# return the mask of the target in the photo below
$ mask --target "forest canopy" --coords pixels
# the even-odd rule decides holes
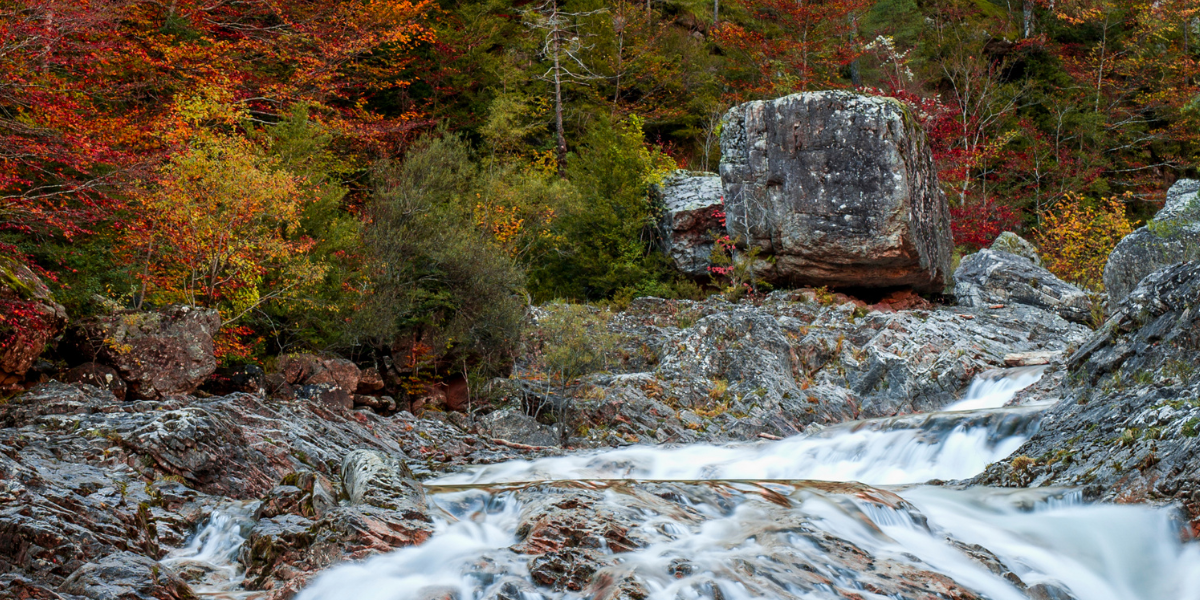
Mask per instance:
[[[716,170],[722,114],[737,103],[807,90],[844,89],[889,96],[909,104],[927,131],[951,209],[956,245],[969,252],[1011,229],[1045,241],[1044,227],[1101,206],[1120,230],[1154,212],[1172,181],[1196,174],[1200,158],[1200,4],[1195,0],[545,0],[526,1],[324,0],[224,2],[120,0],[25,0],[0,3],[0,251],[41,273],[73,316],[87,315],[111,301],[133,308],[186,301],[219,309],[226,324],[219,348],[228,360],[349,345],[379,345],[382,335],[460,362],[502,364],[514,324],[509,313],[529,303],[558,299],[621,302],[640,295],[695,297],[702,289],[672,273],[655,249],[655,215],[648,188],[673,169]]]

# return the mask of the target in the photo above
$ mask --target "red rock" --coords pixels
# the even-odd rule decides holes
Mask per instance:
[[[0,282],[0,387],[12,388],[23,379],[26,373],[44,350],[47,343],[60,333],[68,318],[65,309],[53,300],[50,290],[39,277],[27,267],[9,258],[0,258],[0,274],[3,278]]]
[[[382,391],[385,387],[384,381],[378,370],[373,367],[361,370],[356,393],[362,395],[370,395]]]
[[[96,362],[114,368],[128,385],[128,396],[138,399],[157,399],[167,395],[192,393],[217,368],[213,351],[213,338],[222,323],[217,310],[186,306],[173,306],[156,311],[144,312],[126,311],[88,319],[77,324],[68,331],[63,343],[67,353],[81,362]]]
[[[84,383],[110,390],[118,400],[125,400],[127,387],[116,370],[106,366],[92,362],[88,362],[66,371],[59,379],[65,383]]]
[[[278,363],[278,369],[288,384],[295,385],[304,385],[327,384],[338,388],[350,394],[356,393],[361,374],[357,366],[349,360],[333,357],[322,357],[311,354],[299,354],[281,357]]]

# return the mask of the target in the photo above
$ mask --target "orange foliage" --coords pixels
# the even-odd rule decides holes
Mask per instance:
[[[307,261],[306,254],[316,242],[297,235],[306,196],[301,192],[298,178],[262,156],[256,147],[244,137],[194,128],[188,148],[176,154],[159,172],[154,186],[140,194],[138,217],[123,235],[122,256],[135,267],[143,286],[143,295],[161,303],[179,302],[221,308],[227,322],[269,299],[284,295],[321,276],[320,269]],[[221,114],[220,107],[202,99],[179,101],[183,122],[191,126]]]
[[[1133,223],[1126,217],[1125,202],[1131,195],[1104,198],[1091,203],[1078,194],[1068,193],[1052,210],[1042,215],[1042,227],[1035,233],[1047,268],[1062,279],[1098,292],[1103,289],[1103,272],[1108,256],[1119,241],[1133,231]]]

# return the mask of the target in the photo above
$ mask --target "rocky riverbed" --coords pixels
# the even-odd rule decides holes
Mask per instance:
[[[118,401],[109,390],[87,384],[46,383],[0,406],[0,550],[2,595],[18,598],[183,598],[213,590],[288,599],[330,567],[379,555],[354,573],[413,558],[417,548],[440,548],[460,533],[475,541],[465,569],[488,574],[463,589],[462,573],[421,592],[424,597],[585,595],[605,598],[782,596],[787,597],[973,597],[1089,598],[1043,566],[1027,566],[968,534],[922,525],[919,533],[947,547],[921,542],[905,551],[861,539],[829,520],[821,505],[864,516],[895,542],[895,518],[920,524],[946,518],[939,503],[960,508],[980,501],[1004,514],[1023,515],[1028,503],[1063,502],[1084,513],[1091,498],[1174,506],[1195,520],[1197,349],[1198,266],[1184,264],[1145,280],[1107,324],[1095,333],[1039,308],[1022,305],[896,307],[805,291],[774,294],[755,303],[639,301],[607,322],[627,352],[619,367],[543,400],[577,403],[578,426],[565,447],[556,444],[555,427],[521,411],[527,396],[548,389],[518,369],[493,404],[473,415],[428,411],[420,419],[404,410],[389,416],[310,398],[277,399],[260,393]],[[995,373],[1009,362],[1047,362],[1020,384],[990,397],[975,411],[928,414],[961,400],[970,384],[1021,377],[1031,369]],[[373,582],[339,583],[348,571],[334,571],[304,597],[330,598]],[[1046,488],[1032,495],[954,496],[967,485]],[[1147,545],[1163,543],[1154,510],[1116,517],[1144,524]],[[942,482],[943,492],[799,480],[885,485]],[[490,534],[454,532],[469,521],[499,528]],[[690,549],[718,542],[728,550],[696,557]],[[944,552],[958,553],[975,567],[949,567]],[[205,539],[225,540],[224,551],[204,551]],[[1158,548],[1177,561],[1192,547]],[[1168,579],[1183,576],[1176,568],[1158,565]],[[1025,408],[989,408],[997,402],[1031,405]]]

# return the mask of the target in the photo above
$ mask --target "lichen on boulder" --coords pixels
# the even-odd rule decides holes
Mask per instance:
[[[774,259],[766,277],[778,282],[860,288],[911,287],[919,291],[940,292],[950,282],[952,247],[948,208],[924,134],[906,106],[896,100],[838,91],[795,94],[773,100],[749,102],[732,108],[723,119],[720,172],[724,188],[728,235]]]

